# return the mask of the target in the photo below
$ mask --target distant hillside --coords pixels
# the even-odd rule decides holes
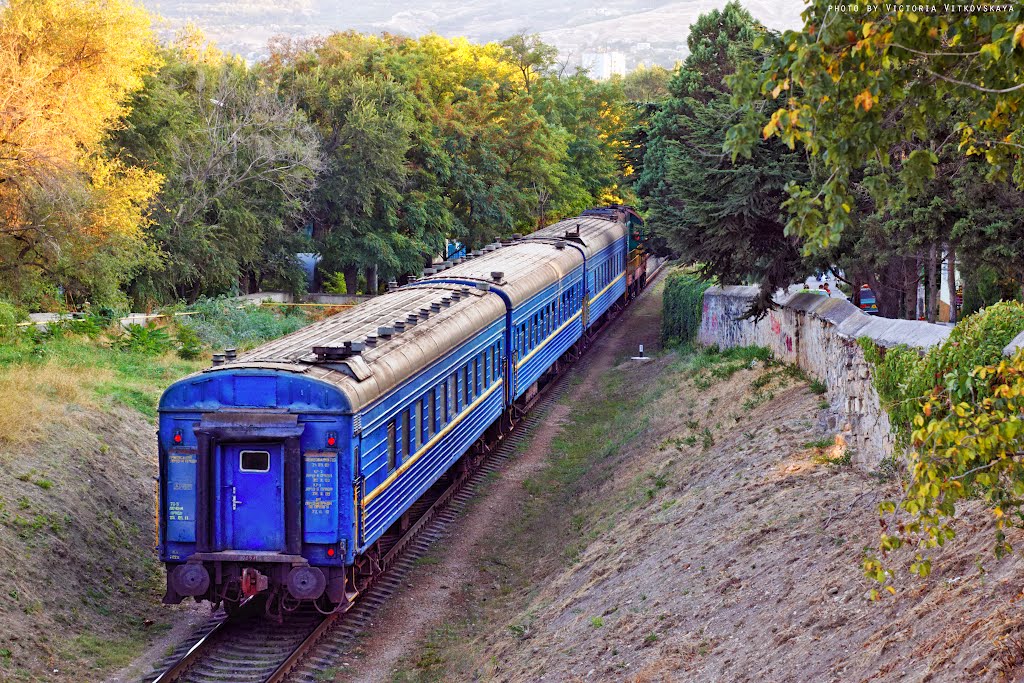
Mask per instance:
[[[614,49],[627,53],[627,63],[631,66],[638,62],[672,64],[685,55],[685,42],[690,24],[702,13],[724,5],[726,0],[616,0],[607,3],[583,2],[552,3],[548,0],[521,0],[513,4],[495,0],[406,0],[396,12],[395,3],[379,0],[343,4],[317,0],[240,0],[236,2],[211,2],[207,0],[144,0],[144,4],[167,19],[172,29],[192,20],[222,48],[256,60],[265,52],[267,40],[274,35],[307,36],[349,29],[375,33],[383,31],[413,35],[434,32],[447,36],[465,36],[475,41],[500,40],[521,30],[541,34],[571,59],[584,50]],[[798,27],[803,4],[800,0],[749,0],[743,3],[765,25],[778,29]]]

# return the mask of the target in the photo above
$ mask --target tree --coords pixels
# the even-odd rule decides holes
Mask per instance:
[[[138,94],[125,128],[111,141],[118,154],[158,170],[166,179],[150,233],[164,255],[161,262],[139,274],[133,288],[140,299],[193,299],[267,285],[300,288],[303,281],[294,253],[305,250],[297,229],[304,222],[306,202],[321,164],[317,136],[293,101],[282,97],[239,59],[225,56],[205,44],[193,32],[162,52],[165,64]]]
[[[0,139],[0,272],[9,295],[39,306],[47,296],[51,305],[62,305],[56,287],[75,300],[86,297],[117,303],[120,283],[149,256],[141,231],[146,222],[148,202],[160,185],[160,176],[105,155],[103,137],[128,113],[128,96],[143,86],[143,78],[157,66],[156,46],[148,15],[139,6],[124,0],[15,0],[0,10]]]
[[[567,77],[550,76],[539,82],[534,90],[535,102],[534,107],[565,142],[565,157],[558,160],[557,171],[546,178],[538,173],[533,184],[537,194],[536,226],[548,225],[552,216],[574,215],[595,204],[621,203],[632,200],[631,189],[623,177],[618,160],[619,151],[625,146],[623,137],[626,126],[631,122],[631,112],[625,103],[622,85],[617,81],[597,82],[580,72]]]
[[[773,141],[756,146],[748,159],[731,161],[722,151],[725,136],[737,112],[730,102],[725,78],[737,68],[754,60],[753,39],[765,31],[737,2],[730,2],[725,8],[702,15],[692,27],[688,40],[691,53],[674,75],[669,86],[672,96],[653,118],[637,188],[648,211],[648,226],[682,259],[700,266],[702,275],[729,284],[751,281],[761,284],[761,294],[749,312],[760,315],[773,305],[771,297],[777,288],[788,285],[804,267],[797,242],[785,235],[781,205],[785,198],[786,183],[807,178],[809,172],[804,157]]]
[[[879,181],[865,185],[879,207],[886,208],[898,198],[921,193],[944,152],[983,159],[988,180],[1024,184],[1024,134],[1016,114],[1024,100],[1024,8],[1012,5],[1000,11],[947,14],[899,11],[904,5],[884,6],[870,13],[846,12],[821,0],[814,0],[803,13],[804,29],[777,35],[765,34],[760,43],[770,55],[759,67],[746,70],[731,81],[737,103],[745,106],[745,118],[730,129],[726,147],[735,157],[749,154],[760,138],[776,137],[792,148],[799,144],[811,154],[823,171],[813,184],[794,183],[789,189],[787,234],[804,239],[807,251],[829,248],[854,221],[856,173],[870,163],[897,170],[900,183],[893,185]],[[948,121],[952,131],[943,139],[932,139],[928,128],[933,121]],[[766,124],[759,112],[766,106],[773,112]]]
[[[422,207],[434,201],[433,191],[424,196],[413,183],[425,177],[409,166],[408,158],[415,145],[414,137],[421,129],[415,117],[416,101],[408,86],[393,73],[399,39],[370,37],[351,32],[333,34],[319,41],[272,57],[280,91],[295,99],[317,129],[325,160],[310,207],[315,241],[323,259],[321,269],[345,272],[348,291],[355,293],[359,271],[368,271],[370,281],[379,273],[387,278],[419,270],[427,255],[442,248],[441,225],[423,221]]]
[[[672,73],[667,69],[658,65],[647,67],[642,64],[621,79],[622,86],[626,100],[635,103],[646,103],[659,101],[669,96],[669,84]]]
[[[557,48],[544,43],[537,34],[528,35],[523,31],[508,38],[501,44],[507,52],[509,62],[515,65],[519,70],[525,92],[530,95],[532,85],[546,74],[554,66],[558,53]]]

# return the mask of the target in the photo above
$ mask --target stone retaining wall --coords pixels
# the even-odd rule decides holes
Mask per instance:
[[[857,464],[870,470],[894,452],[888,416],[881,406],[871,380],[870,368],[856,339],[869,336],[878,346],[886,348],[901,344],[922,349],[938,344],[949,335],[951,327],[916,321],[886,319],[865,314],[846,300],[805,293],[784,297],[779,308],[758,321],[742,318],[758,291],[757,287],[734,287],[711,287],[705,292],[699,342],[724,347],[755,345],[769,347],[777,359],[797,365],[811,376],[824,382],[827,387],[826,397],[830,405],[825,417],[830,427],[843,432]]]

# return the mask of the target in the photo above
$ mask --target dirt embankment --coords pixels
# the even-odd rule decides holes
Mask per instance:
[[[809,681],[1020,681],[1024,656],[1019,559],[995,560],[988,551],[989,535],[968,533],[981,518],[969,510],[960,524],[961,536],[942,551],[928,580],[902,580],[897,595],[872,604],[859,566],[863,548],[877,545],[877,503],[898,493],[895,482],[884,473],[865,473],[843,464],[842,449],[821,449],[832,435],[823,430],[818,397],[787,369],[754,360],[670,353],[643,365],[624,360],[640,338],[657,335],[657,296],[648,296],[601,343],[564,403],[512,470],[486,493],[457,530],[410,581],[413,589],[383,611],[380,624],[345,661],[336,681]]]
[[[0,450],[0,681],[44,680],[96,681],[127,662],[181,619],[180,611],[160,607],[162,572],[154,551],[154,478],[157,472],[153,424],[136,411],[125,407],[85,408],[66,403],[48,426],[42,425],[40,439]]]

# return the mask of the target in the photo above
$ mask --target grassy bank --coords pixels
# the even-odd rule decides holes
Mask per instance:
[[[231,345],[243,349],[306,324],[306,315],[287,315],[256,307],[239,308],[230,301],[209,301],[182,324],[124,330],[95,318],[56,326],[46,331],[22,329],[0,340],[0,585],[0,681],[42,680],[96,681],[132,661],[145,647],[181,619],[182,608],[161,607],[163,573],[154,551],[154,480],[157,464],[153,432],[159,395],[170,383],[209,364],[209,352]]]

